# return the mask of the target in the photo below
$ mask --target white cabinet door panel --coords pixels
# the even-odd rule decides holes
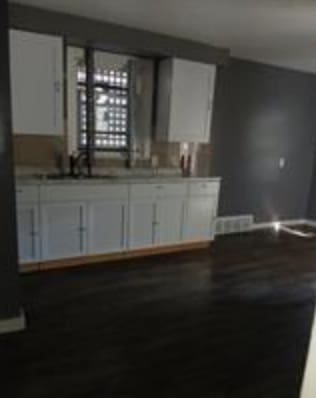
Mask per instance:
[[[63,133],[63,45],[62,38],[39,34],[14,30],[10,30],[10,56],[12,103],[13,119],[13,131],[18,134],[54,135]]]
[[[156,219],[156,206],[154,201],[148,200],[143,200],[139,199],[131,202],[130,205],[129,233],[129,246],[131,249],[138,248],[142,248],[149,247],[153,245],[156,239],[155,237],[156,233],[155,221]]]
[[[160,74],[158,92],[158,104],[157,137],[159,140],[171,142],[209,142],[210,138],[210,131],[214,93],[216,70],[216,66],[174,58],[161,61],[160,68]]]
[[[203,182],[199,181],[197,182],[190,182],[189,185],[189,195],[190,197],[197,196],[215,196],[217,197],[219,193],[219,189],[220,185],[219,182]]]
[[[180,198],[165,198],[159,200],[157,206],[157,243],[163,245],[176,244],[181,242],[182,238],[183,223],[184,211],[184,201]]]
[[[31,262],[39,261],[39,231],[38,208],[36,205],[22,205],[17,207],[17,220],[18,242],[18,250],[19,260],[20,264]]]
[[[88,248],[89,254],[98,254],[122,251],[126,244],[125,240],[127,203],[121,202],[113,202],[103,201],[101,202],[91,202],[89,205],[88,221],[89,241]]]
[[[55,204],[46,204],[42,206],[42,222],[43,244],[43,256],[45,260],[55,259],[59,259],[80,256],[86,253],[85,205],[80,203]]]
[[[172,98],[170,118],[170,141],[192,141],[192,136],[198,142],[205,142],[206,124],[208,124],[210,97],[209,85],[210,73],[210,66],[205,64],[180,60],[174,60],[174,66],[172,88]]]
[[[192,241],[196,241],[209,240],[213,239],[213,227],[216,208],[216,199],[212,196],[207,197],[195,197],[188,200],[187,207],[187,211],[185,225],[185,240]]]

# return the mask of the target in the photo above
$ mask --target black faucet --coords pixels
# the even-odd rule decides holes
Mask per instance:
[[[92,171],[90,159],[87,152],[85,151],[81,151],[78,155],[74,155],[74,154],[70,155],[69,160],[69,162],[70,176],[74,178],[88,177],[92,177]],[[85,166],[87,172],[85,175],[84,170]]]

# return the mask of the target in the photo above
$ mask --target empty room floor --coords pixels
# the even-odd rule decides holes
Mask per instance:
[[[1,389],[8,398],[136,397],[255,398],[298,398],[303,374],[315,304],[316,274],[316,239],[306,239],[269,231],[259,232],[218,238],[209,250],[191,252],[62,271],[22,276],[22,294],[29,327],[24,333],[0,337]]]

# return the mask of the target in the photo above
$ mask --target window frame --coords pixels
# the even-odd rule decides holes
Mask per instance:
[[[94,143],[97,139],[98,134],[101,140],[111,142],[113,146],[98,146],[94,144],[91,149],[95,154],[106,153],[125,155],[130,152],[131,140],[131,125],[130,121],[131,107],[131,75],[128,61],[126,69],[100,68],[95,68],[94,75],[94,82],[95,98],[97,89],[104,90],[104,94],[109,101],[114,101],[104,106],[110,108],[108,112],[116,115],[109,120],[109,124],[113,123],[115,127],[108,127],[117,129],[116,125],[124,126],[124,130],[118,131],[107,131],[97,130],[97,120],[95,120],[95,127],[92,133]],[[86,148],[86,143],[82,141],[83,135],[88,133],[82,127],[85,122],[82,122],[82,110],[85,106],[85,101],[82,103],[80,90],[87,89],[87,77],[84,66],[78,64],[76,74],[77,117],[77,151],[84,151]],[[117,81],[113,84],[98,79],[97,76],[102,77],[105,81],[106,75],[108,80],[112,79]],[[124,142],[121,138],[123,145],[118,145],[120,137],[124,137]],[[95,112],[98,104],[94,101]],[[125,94],[122,97],[117,94],[121,92]],[[83,78],[79,78],[80,74]],[[125,96],[125,104],[123,102]]]

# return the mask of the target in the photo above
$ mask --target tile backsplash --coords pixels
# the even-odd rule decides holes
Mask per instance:
[[[67,170],[68,165],[67,148],[67,143],[65,137],[31,135],[14,135],[14,147],[15,165],[18,170],[39,170],[40,173],[47,172],[54,172],[62,170]],[[158,158],[159,168],[179,170],[181,152],[180,143],[164,143],[152,141],[151,146],[151,154]],[[195,166],[193,172],[194,175],[203,177],[210,175],[210,166],[211,146],[208,144],[190,144],[188,150],[195,159]],[[97,158],[95,161],[95,167],[104,169],[109,168],[125,168],[125,162],[123,158]],[[151,168],[151,164],[150,160],[137,158],[135,162],[135,167],[142,168]]]
[[[23,167],[21,166],[36,168],[36,167],[43,168],[58,168],[60,164],[66,155],[66,145],[64,137],[31,135],[14,135],[14,152],[15,166]]]

